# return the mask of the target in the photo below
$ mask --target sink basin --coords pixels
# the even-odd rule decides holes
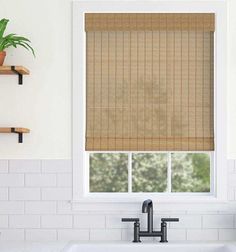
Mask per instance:
[[[149,243],[115,242],[111,243],[99,242],[88,242],[84,243],[76,242],[70,242],[63,250],[62,252],[148,252],[206,252],[236,252],[236,243],[186,243],[167,243],[163,244],[159,243]]]

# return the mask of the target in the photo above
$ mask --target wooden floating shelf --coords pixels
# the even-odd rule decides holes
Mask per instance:
[[[23,66],[0,66],[0,74],[3,75],[18,75],[18,83],[19,85],[23,84],[23,75],[29,75],[30,73],[30,71],[26,68]]]
[[[12,71],[12,66],[0,66],[0,74],[4,75],[5,73],[5,75],[16,74],[14,71],[13,69]],[[26,68],[23,66],[14,66],[16,71],[23,75],[29,75],[30,73],[30,71]]]
[[[18,134],[18,141],[19,143],[23,143],[23,134],[26,133],[30,133],[30,129],[18,127],[0,127],[0,133],[14,133]]]

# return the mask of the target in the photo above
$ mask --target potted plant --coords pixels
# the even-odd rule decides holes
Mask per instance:
[[[31,51],[34,56],[35,56],[34,49],[28,44],[31,43],[30,40],[24,37],[16,35],[17,34],[12,33],[5,36],[4,35],[5,30],[9,21],[8,19],[1,19],[0,22],[0,66],[3,65],[4,60],[6,55],[5,49],[6,49],[12,46],[16,48],[18,47],[16,46],[21,46],[30,51]]]

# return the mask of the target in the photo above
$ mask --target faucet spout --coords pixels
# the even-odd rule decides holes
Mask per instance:
[[[142,207],[142,213],[147,213],[147,219],[148,233],[152,233],[153,231],[153,205],[152,200],[148,199],[144,201]]]

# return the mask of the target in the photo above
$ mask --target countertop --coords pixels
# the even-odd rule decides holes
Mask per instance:
[[[51,242],[30,242],[8,241],[1,241],[0,244],[0,252],[61,252],[68,242],[59,241]]]
[[[135,246],[134,245],[131,241],[117,241],[113,242],[97,241],[83,241],[85,242],[77,241],[72,241],[70,242],[66,241],[40,242],[8,241],[0,241],[0,252],[62,252],[62,250],[67,246],[65,245],[69,246],[75,244],[88,245],[90,246],[96,244],[101,244],[99,245],[107,244],[105,245],[114,244],[122,244],[126,246],[127,245],[131,247]],[[222,242],[218,241],[214,242],[194,242],[184,241],[186,242],[180,241],[182,242],[169,242],[168,244],[172,246],[179,245],[196,245],[203,244],[208,245],[206,244],[212,245],[223,244],[232,246],[236,246],[236,242]],[[160,243],[148,242],[143,242],[141,245],[139,242],[138,246],[143,245],[143,246],[153,244],[160,247],[164,245]],[[236,250],[232,250],[232,251],[236,251]]]

